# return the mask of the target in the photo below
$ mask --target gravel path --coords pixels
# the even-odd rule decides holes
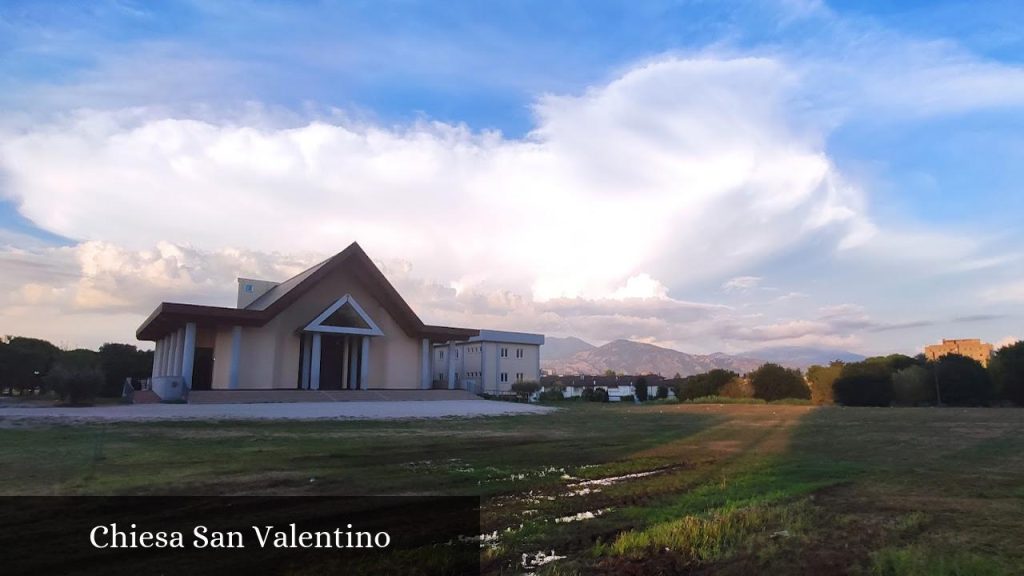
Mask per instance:
[[[0,419],[55,419],[77,421],[136,421],[159,420],[218,420],[281,419],[290,420],[423,418],[488,416],[522,414],[542,414],[550,412],[554,408],[498,401],[476,400],[457,400],[453,401],[395,401],[228,404],[187,405],[181,404],[150,404],[72,408],[44,407],[0,407]]]

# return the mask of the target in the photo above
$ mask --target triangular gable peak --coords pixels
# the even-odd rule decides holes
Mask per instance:
[[[243,309],[167,302],[161,303],[138,329],[136,334],[139,339],[155,341],[172,331],[182,328],[186,322],[200,322],[239,326],[262,326],[289,306],[329,274],[343,266],[347,266],[369,284],[375,297],[403,331],[409,336],[416,338],[428,338],[441,341],[454,340],[464,340],[479,335],[479,330],[425,325],[414,312],[357,243],[353,243],[343,251],[286,281],[280,283]]]
[[[346,294],[322,312],[311,322],[302,329],[306,331],[313,332],[351,334],[373,336],[380,336],[384,334],[377,325],[350,294]]]

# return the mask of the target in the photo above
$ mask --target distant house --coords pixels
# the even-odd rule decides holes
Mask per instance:
[[[156,342],[151,387],[163,399],[178,398],[190,390],[279,389],[335,390],[432,388],[435,371],[433,348],[481,340],[482,330],[428,325],[422,322],[358,244],[354,243],[341,252],[284,282],[239,278],[236,308],[165,302],[159,305],[137,330],[138,339]],[[524,340],[532,343],[532,358],[539,358],[537,350],[544,337],[532,334],[500,333],[502,341]],[[445,387],[460,387],[459,381],[449,381]],[[492,346],[497,342],[486,338],[485,344]],[[526,367],[513,371],[526,374]]]
[[[994,349],[993,345],[983,342],[979,339],[943,339],[941,344],[930,345],[925,347],[924,352],[925,356],[930,360],[935,360],[949,354],[957,354],[976,360],[984,366],[987,366]]]
[[[564,376],[549,376],[541,378],[542,389],[562,388],[564,397],[568,399],[582,396],[584,389],[603,388],[609,393],[609,401],[615,402],[620,401],[622,397],[635,395],[635,384],[640,377],[646,378],[649,398],[656,398],[658,387],[667,381],[659,375],[623,375],[609,376],[605,375],[593,376],[586,375]],[[675,396],[670,386],[669,393],[670,397]]]

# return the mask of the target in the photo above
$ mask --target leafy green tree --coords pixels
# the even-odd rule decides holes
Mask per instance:
[[[718,395],[730,398],[754,398],[754,390],[748,378],[736,376],[718,390]]]
[[[922,363],[915,358],[900,354],[891,354],[886,356],[879,356],[867,358],[863,362],[883,365],[891,374],[915,365],[919,365]]]
[[[656,392],[656,399],[668,399],[668,387],[663,384],[658,384]]]
[[[880,362],[863,361],[854,363],[848,363],[843,367],[839,378],[834,382],[833,387],[835,401],[845,406],[888,406],[892,403],[893,388],[891,371],[886,363]]]
[[[681,400],[686,400],[708,396],[718,395],[723,388],[739,376],[734,372],[721,369],[714,369],[708,372],[694,375],[682,379],[676,387],[676,396]]]
[[[924,404],[931,404],[935,402],[935,390],[929,370],[919,365],[914,365],[898,371],[892,374],[893,397],[893,404],[908,406],[912,406]]]
[[[615,371],[611,369],[607,369],[604,373],[604,377],[605,376],[609,378],[613,378],[617,375]]]
[[[646,377],[641,376],[634,382],[634,394],[636,399],[640,402],[646,402],[648,399],[648,385]]]
[[[769,401],[779,400],[788,398],[809,399],[811,395],[810,389],[806,384],[800,371],[786,368],[780,365],[772,363],[766,363],[751,373],[750,378],[754,393],[754,397]]]
[[[99,393],[102,396],[116,397],[121,395],[126,378],[143,378],[152,373],[152,352],[138,350],[134,345],[113,343],[105,343],[99,349],[99,363],[105,375],[104,384]]]
[[[808,368],[807,373],[807,379],[810,385],[811,391],[811,400],[816,404],[832,404],[834,401],[834,395],[833,386],[836,380],[840,377],[844,364],[842,361],[833,361],[827,366],[814,365]]]
[[[971,406],[986,405],[990,402],[992,394],[992,383],[988,371],[976,360],[963,356],[949,353],[932,363],[933,377],[938,384],[942,404],[958,406]]]
[[[44,384],[42,377],[51,369],[59,352],[58,348],[45,340],[14,336],[8,336],[3,339],[3,344],[0,348],[0,388],[11,394],[17,389],[20,393],[42,388]]]
[[[1024,341],[1017,342],[1003,347],[996,351],[990,360],[989,368],[994,387],[994,393],[999,398],[1007,400],[1019,406],[1024,406]]]

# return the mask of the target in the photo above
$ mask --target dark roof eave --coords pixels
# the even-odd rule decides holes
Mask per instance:
[[[266,323],[270,317],[257,311],[242,309],[179,303],[163,302],[147,318],[136,332],[137,339],[155,341],[182,324],[189,322],[206,323],[220,323],[247,326],[258,326]]]
[[[466,340],[479,335],[479,330],[452,327],[424,325],[420,332],[420,336],[424,338],[451,340]]]

